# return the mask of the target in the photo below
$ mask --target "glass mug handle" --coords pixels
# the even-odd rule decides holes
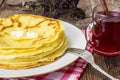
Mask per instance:
[[[86,39],[89,44],[94,45],[94,44],[91,40],[91,32],[94,25],[93,21],[92,23],[90,23],[87,27],[85,31],[85,37]]]

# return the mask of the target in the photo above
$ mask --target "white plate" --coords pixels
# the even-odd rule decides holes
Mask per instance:
[[[66,53],[65,55],[60,58],[60,59],[53,63],[47,65],[34,68],[21,70],[12,70],[4,69],[0,69],[0,77],[3,78],[12,78],[21,77],[25,77],[37,75],[41,75],[47,73],[49,73],[62,68],[70,64],[76,60],[77,58],[78,60],[78,56],[75,55],[70,53]],[[65,33],[70,43],[70,47],[85,49],[86,44],[86,40],[82,31],[73,25],[63,21],[63,23],[65,27]]]

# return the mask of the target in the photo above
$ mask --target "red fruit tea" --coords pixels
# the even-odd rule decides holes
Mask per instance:
[[[114,52],[116,55],[116,53],[118,54],[119,51],[119,55],[120,54],[119,50],[120,52],[120,50],[120,12],[109,11],[109,15],[104,15],[104,12],[97,12],[98,16],[99,14],[100,16],[94,19],[95,25],[94,23],[93,32],[92,40],[94,43],[95,51],[100,52],[98,53],[103,53],[107,55],[107,54],[110,55],[114,56]]]

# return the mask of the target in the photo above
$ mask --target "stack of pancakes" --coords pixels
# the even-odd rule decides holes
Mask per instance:
[[[15,69],[22,69],[35,67],[43,65],[48,64],[55,61],[55,60],[63,55],[68,46],[68,42],[64,32],[64,27],[61,22],[61,21],[54,19],[41,16],[34,15],[30,14],[18,14],[5,18],[0,18],[0,68]]]

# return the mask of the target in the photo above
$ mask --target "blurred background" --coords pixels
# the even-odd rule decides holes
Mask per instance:
[[[58,19],[66,21],[73,24],[82,29],[86,29],[84,28],[92,21],[91,18],[92,10],[96,5],[100,4],[99,0],[0,0],[0,17],[6,17],[14,14],[21,13],[25,13],[41,15],[49,17]],[[120,0],[106,0],[108,4],[109,3],[112,4],[119,5],[120,1]]]

